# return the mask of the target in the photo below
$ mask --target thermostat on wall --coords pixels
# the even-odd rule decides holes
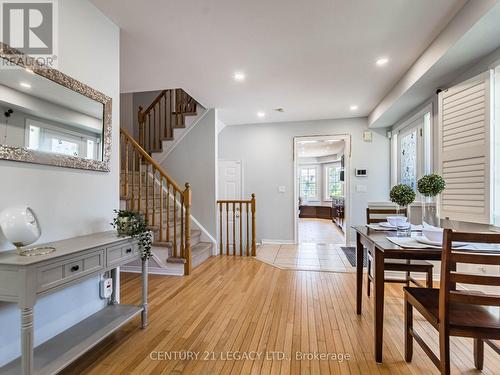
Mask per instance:
[[[355,176],[358,177],[366,177],[367,175],[367,170],[365,169],[355,169]]]

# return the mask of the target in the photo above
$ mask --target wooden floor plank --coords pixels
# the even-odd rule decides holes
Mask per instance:
[[[438,374],[437,370],[419,347],[415,345],[413,363],[407,364],[404,360],[403,316],[403,297],[401,284],[387,284],[384,329],[384,363],[378,365],[373,358],[373,298],[364,297],[363,312],[361,316],[355,315],[355,274],[341,273],[282,270],[254,259],[224,256],[211,258],[187,277],[150,276],[150,323],[146,330],[139,329],[139,320],[127,324],[65,370],[63,374],[315,374]],[[452,337],[451,343],[452,373],[473,373],[472,340]],[[139,275],[123,274],[121,290],[123,303],[139,303],[141,296],[141,284]],[[415,327],[433,350],[437,350],[437,332],[416,312]],[[500,374],[500,358],[489,347],[485,347],[484,374]],[[298,359],[296,353],[349,355],[351,359],[342,361]],[[249,353],[260,354],[260,358],[245,358]],[[166,355],[178,355],[167,360]]]

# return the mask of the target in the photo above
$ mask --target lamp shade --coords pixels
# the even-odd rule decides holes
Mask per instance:
[[[7,240],[14,244],[18,248],[30,245],[39,239],[41,235],[41,230],[34,212],[31,208],[25,205],[19,205],[17,206],[9,207],[0,212],[0,227]]]

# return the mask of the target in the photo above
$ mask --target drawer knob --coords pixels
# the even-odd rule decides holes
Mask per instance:
[[[126,252],[127,254],[132,252],[132,250],[133,249],[129,248],[125,250],[127,251]]]
[[[71,267],[71,271],[74,272],[78,271],[80,267],[78,266],[80,265],[76,265]]]

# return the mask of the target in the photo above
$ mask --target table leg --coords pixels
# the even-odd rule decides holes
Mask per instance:
[[[142,302],[143,310],[141,316],[142,324],[142,328],[146,328],[147,324],[148,324],[148,304],[147,300],[148,292],[148,260],[146,259],[142,259]]]
[[[362,302],[362,288],[363,266],[363,246],[361,242],[360,234],[358,232],[356,235],[356,312],[358,315],[361,314]]]
[[[374,296],[375,294],[374,303],[375,312],[374,321],[375,356],[375,361],[381,363],[382,361],[383,333],[384,305],[384,256],[382,251],[375,247],[374,250]]]
[[[22,308],[21,311],[21,371],[23,375],[30,375],[34,373],[34,360],[33,356],[34,350],[34,345],[33,308],[29,307],[30,308]]]

